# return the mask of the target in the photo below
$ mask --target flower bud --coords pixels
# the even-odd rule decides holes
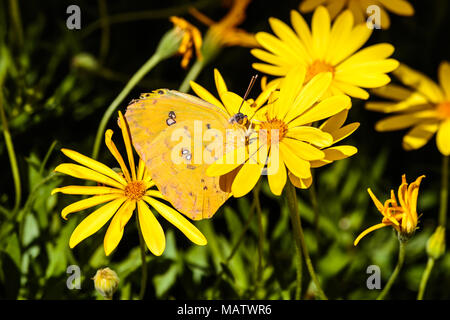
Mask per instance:
[[[445,251],[445,230],[442,226],[438,226],[435,231],[430,237],[427,242],[426,249],[427,253],[430,258],[437,259],[443,255]]]
[[[99,67],[99,64],[95,57],[90,54],[86,53],[80,53],[73,57],[72,62],[73,67],[82,69],[93,72],[98,71]]]
[[[98,270],[93,278],[94,284],[96,289],[104,298],[108,300],[112,300],[113,295],[117,288],[120,280],[115,271],[114,271],[108,267]]]

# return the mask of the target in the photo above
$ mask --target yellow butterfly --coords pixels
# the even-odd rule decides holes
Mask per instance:
[[[153,181],[164,196],[178,210],[192,219],[197,220],[212,217],[219,208],[231,195],[231,184],[237,171],[221,177],[210,177],[206,175],[206,170],[211,163],[236,146],[235,141],[245,141],[248,127],[248,118],[253,116],[268,98],[268,93],[254,101],[245,99],[249,91],[250,85],[243,99],[238,95],[228,91],[219,72],[215,70],[216,85],[224,105],[203,88],[195,83],[191,83],[193,89],[203,99],[173,90],[161,89],[141,95],[140,99],[133,101],[127,108],[125,117],[129,126],[133,145],[149,171]],[[231,144],[228,139],[230,131],[234,136]],[[251,86],[257,78],[253,77]]]
[[[194,158],[198,154],[204,155],[209,153],[215,159],[221,154],[212,154],[214,150],[208,148],[212,141],[205,141],[202,136],[204,132],[214,129],[224,137],[227,129],[232,129],[246,117],[241,113],[231,118],[222,110],[216,106],[191,95],[172,90],[160,89],[151,94],[145,94],[128,106],[125,116],[130,129],[133,144],[137,152],[146,164],[152,178],[158,188],[165,197],[178,210],[192,219],[197,220],[211,217],[230,196],[230,189],[233,176],[209,177],[205,174],[209,163]],[[184,143],[179,140],[188,141]]]

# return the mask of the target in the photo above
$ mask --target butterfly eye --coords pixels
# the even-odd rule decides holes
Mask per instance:
[[[176,115],[174,111],[170,111],[168,114],[169,118],[174,119],[176,118]]]
[[[156,92],[161,95],[164,94],[164,90],[161,90],[161,89]]]

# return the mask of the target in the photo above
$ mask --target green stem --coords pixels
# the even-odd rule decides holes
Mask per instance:
[[[185,93],[189,91],[190,87],[190,81],[195,81],[195,80],[198,76],[205,65],[205,60],[199,60],[197,59],[190,69],[188,73],[179,88],[178,91],[183,92]]]
[[[39,171],[39,175],[43,176],[42,175],[43,173],[46,165],[51,154],[56,146],[57,142],[57,140],[54,140],[48,150],[41,164]]]
[[[264,245],[264,233],[262,221],[262,211],[260,202],[259,197],[260,187],[260,183],[259,181],[255,187],[254,186],[253,193],[255,205],[258,221],[258,262],[257,269],[256,284],[256,288],[260,287],[262,276],[263,251]]]
[[[295,242],[298,249],[298,253],[303,252],[308,271],[321,299],[326,300],[327,298],[320,285],[320,283],[314,269],[304,237],[303,231],[301,223],[300,215],[298,211],[298,205],[295,187],[293,185],[288,178],[286,186],[286,190],[289,209],[292,224],[294,235]],[[297,291],[299,290],[297,287]]]
[[[405,250],[407,242],[399,240],[399,250],[398,261],[396,266],[386,285],[382,291],[377,298],[377,300],[383,300],[385,297],[389,292],[399,273],[404,263],[406,250]]]
[[[142,78],[156,65],[162,60],[161,54],[154,53],[147,61],[132,77],[125,86],[119,94],[109,106],[104,114],[99,126],[96,136],[93,150],[92,155],[93,159],[97,158],[99,152],[100,146],[104,132],[109,120],[119,105]]]
[[[0,116],[3,129],[3,133],[5,138],[5,141],[10,162],[15,189],[15,202],[13,210],[13,215],[17,211],[20,205],[21,199],[21,183],[19,170],[13,143],[12,140],[5,112],[3,105],[3,96],[0,91]]]
[[[23,44],[23,31],[18,2],[18,0],[11,0],[9,1],[10,7],[10,13],[13,27],[12,30],[14,30],[15,40],[20,48]]]
[[[320,216],[318,203],[317,198],[317,194],[315,184],[315,180],[313,176],[313,180],[311,185],[309,189],[309,193],[313,211],[314,213],[314,220],[313,222],[315,230],[317,240],[319,240],[319,218]]]
[[[424,273],[422,275],[421,281],[420,283],[419,290],[417,298],[417,300],[422,300],[423,298],[427,283],[432,270],[433,269],[435,260],[433,258],[429,257],[427,263]]]
[[[139,296],[140,300],[144,299],[147,283],[147,274],[146,253],[146,247],[145,243],[140,226],[138,215],[136,215],[136,220],[139,237],[140,247],[141,256],[142,264],[141,266],[142,272],[140,290]]]
[[[449,193],[449,156],[443,156],[442,163],[442,173],[441,171],[442,176],[441,189],[440,200],[439,223],[439,225],[445,228],[446,228],[447,218],[448,201]]]

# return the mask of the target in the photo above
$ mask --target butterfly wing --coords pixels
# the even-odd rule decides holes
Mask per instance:
[[[137,152],[146,165],[154,182],[163,195],[173,204],[175,208],[192,219],[197,220],[211,217],[230,196],[229,190],[224,190],[220,177],[210,177],[206,176],[206,170],[210,162],[206,162],[205,155],[215,159],[221,155],[210,147],[211,141],[221,142],[214,137],[209,141],[203,141],[202,136],[204,132],[208,131],[224,137],[226,129],[230,127],[226,114],[219,108],[193,96],[169,90],[158,90],[156,94],[152,94],[136,101],[128,106],[125,116],[129,126],[133,144]]]

